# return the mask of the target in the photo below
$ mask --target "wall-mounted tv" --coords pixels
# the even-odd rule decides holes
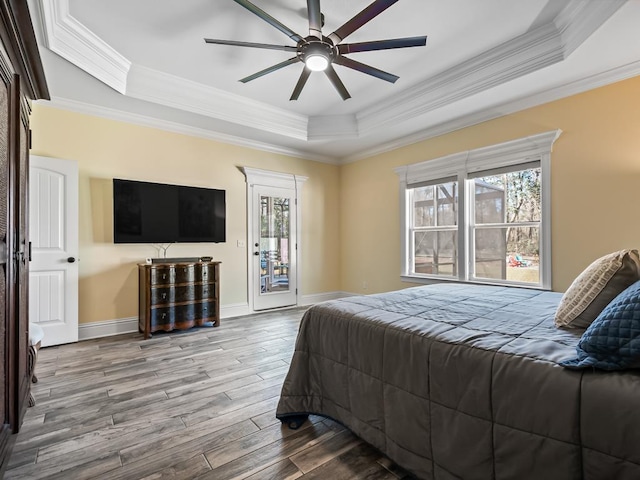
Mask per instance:
[[[126,180],[122,179],[113,179],[114,243],[226,242],[226,203],[224,190]]]

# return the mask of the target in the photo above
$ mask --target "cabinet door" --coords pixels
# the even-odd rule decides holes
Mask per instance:
[[[15,259],[16,267],[16,310],[15,314],[17,323],[16,334],[16,341],[18,392],[18,400],[17,409],[19,417],[18,428],[22,421],[22,417],[26,410],[30,388],[30,378],[27,371],[27,362],[29,341],[28,324],[29,320],[28,311],[29,274],[28,269],[29,252],[28,229],[28,207],[27,203],[28,193],[28,120],[25,112],[21,108],[21,98],[14,98],[17,118],[21,120],[15,124],[18,129],[16,141],[18,147],[16,171],[16,223],[17,227],[16,236],[16,247],[17,255]]]
[[[0,299],[6,299],[8,294],[9,282],[8,283],[10,262],[8,260],[8,207],[9,203],[8,176],[9,172],[8,153],[8,123],[9,101],[8,86],[4,81],[0,81],[0,268]],[[8,319],[6,302],[3,301],[0,311],[0,353],[0,400],[0,478],[8,459],[7,449],[11,432],[10,419],[8,405],[10,386],[9,382],[11,365],[8,356]]]

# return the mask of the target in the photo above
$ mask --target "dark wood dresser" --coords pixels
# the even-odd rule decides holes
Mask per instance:
[[[176,329],[186,329],[211,323],[215,326],[220,326],[219,303],[219,262],[187,262],[144,264],[139,264],[139,330],[144,333],[144,339],[150,338],[152,333],[158,331],[170,331]]]

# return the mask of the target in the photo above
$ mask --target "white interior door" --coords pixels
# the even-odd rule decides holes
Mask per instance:
[[[29,204],[29,230],[31,245],[31,257],[29,281],[29,312],[30,322],[39,324],[44,330],[43,347],[78,341],[78,167],[76,162],[46,157],[30,156]]]
[[[293,189],[255,185],[253,189],[253,231],[251,248],[253,252],[253,296],[254,311],[289,306],[297,304],[297,272],[296,203],[296,195]]]

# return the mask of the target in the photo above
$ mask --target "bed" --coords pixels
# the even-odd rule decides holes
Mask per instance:
[[[617,372],[566,369],[558,363],[574,357],[582,330],[559,329],[552,322],[562,294],[531,289],[461,284],[438,284],[367,296],[356,296],[314,305],[303,316],[290,369],[283,385],[276,416],[295,429],[308,413],[334,418],[420,479],[640,479],[640,373],[636,370]]]

